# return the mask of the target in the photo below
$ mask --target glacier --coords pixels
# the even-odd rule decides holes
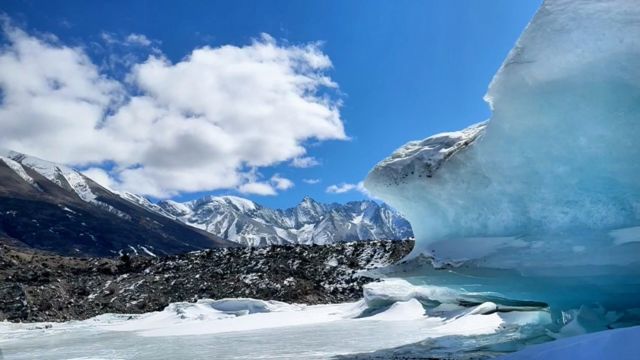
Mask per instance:
[[[493,79],[485,98],[493,112],[490,119],[459,131],[435,135],[424,140],[409,142],[373,168],[365,181],[365,187],[373,194],[400,211],[412,224],[417,245],[410,257],[423,259],[422,266],[411,270],[412,281],[464,290],[499,298],[502,303],[513,301],[535,301],[547,304],[554,319],[551,336],[556,337],[638,324],[640,300],[640,6],[634,0],[545,0]]]

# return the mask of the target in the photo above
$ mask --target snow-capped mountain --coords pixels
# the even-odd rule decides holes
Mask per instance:
[[[167,216],[160,216],[162,209],[140,196],[112,191],[101,186],[72,168],[9,150],[0,149],[0,241],[8,242],[67,255],[87,255],[98,256],[113,255],[123,252],[152,256],[177,253],[223,246],[238,246],[214,235],[185,225]]]
[[[357,201],[344,204],[321,204],[306,196],[296,207],[284,210],[267,208],[249,200],[234,196],[210,196],[184,203],[167,200],[156,204],[139,195],[104,188],[72,168],[9,150],[0,149],[0,238],[6,238],[34,247],[65,254],[109,255],[117,253],[124,249],[143,255],[168,254],[211,247],[241,244],[255,246],[274,244],[323,244],[359,240],[390,240],[407,239],[413,235],[408,222],[389,206],[371,201]]]
[[[321,204],[306,196],[296,207],[283,210],[264,207],[252,201],[234,196],[208,196],[197,200],[181,203],[169,200],[157,203],[165,214],[169,214],[182,222],[214,234],[228,240],[245,245],[256,246],[272,244],[323,244],[359,240],[375,240],[380,239],[391,240],[406,239],[412,237],[412,231],[408,222],[397,212],[384,204],[379,204],[373,201],[356,201],[343,204]]]

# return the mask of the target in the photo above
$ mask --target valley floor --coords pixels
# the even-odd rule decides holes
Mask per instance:
[[[357,272],[394,263],[410,252],[413,241],[370,241],[318,246],[274,246],[259,248],[236,248],[209,250],[162,258],[142,257],[112,259],[104,258],[75,258],[44,254],[0,244],[0,321],[23,322],[64,321],[85,319],[106,313],[136,314],[161,310],[173,302],[194,302],[200,299],[242,298],[246,297],[309,304],[322,304],[354,301],[362,297],[362,285],[373,280],[358,276]]]

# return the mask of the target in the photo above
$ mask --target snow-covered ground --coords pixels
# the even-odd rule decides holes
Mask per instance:
[[[392,279],[370,286],[363,300],[350,303],[310,306],[252,299],[201,300],[196,303],[173,303],[163,311],[138,315],[103,315],[88,320],[63,323],[48,323],[28,324],[0,323],[0,346],[4,360],[31,359],[135,359],[184,358],[248,359],[263,358],[294,359],[324,359],[342,355],[365,353],[409,345],[427,339],[436,339],[461,335],[471,338],[499,333],[511,327],[548,322],[548,314],[543,310],[503,313],[495,311],[496,305],[489,302],[467,309],[451,302],[435,308],[425,305],[428,301],[452,299],[438,289],[417,288],[400,279]]]

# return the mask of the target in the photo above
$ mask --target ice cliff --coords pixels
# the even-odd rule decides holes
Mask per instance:
[[[435,267],[452,265],[455,270],[445,274],[433,271],[425,281],[498,293],[511,298],[542,301],[566,309],[597,303],[608,309],[640,308],[640,133],[640,4],[634,0],[546,0],[496,74],[485,97],[492,110],[491,119],[461,131],[441,134],[406,144],[376,166],[367,177],[365,186],[375,195],[396,208],[411,222],[417,243],[414,255],[421,253],[433,258]]]

